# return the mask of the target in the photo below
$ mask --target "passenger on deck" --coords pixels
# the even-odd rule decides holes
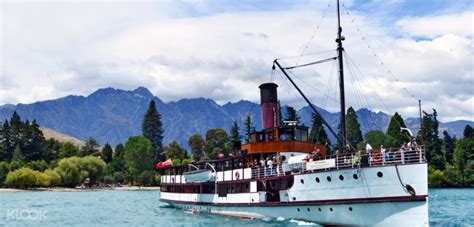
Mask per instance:
[[[366,141],[365,142],[365,146],[366,154],[370,155],[373,149],[371,145]]]
[[[321,155],[320,150],[318,147],[315,152],[314,150],[312,154],[312,159],[315,160],[319,160],[321,159]]]
[[[271,159],[269,158],[267,158],[267,163],[266,163],[268,167],[269,176],[273,175],[273,163]]]
[[[403,143],[403,144],[400,148],[401,151],[406,151],[408,147],[407,148],[407,143]]]
[[[380,146],[379,151],[381,152],[383,157],[385,158],[383,159],[387,159],[388,155],[388,153],[387,153],[385,148],[384,148],[383,144],[381,145]]]
[[[353,157],[352,162],[355,166],[356,165],[360,164],[360,159],[359,154],[360,153],[356,152]]]

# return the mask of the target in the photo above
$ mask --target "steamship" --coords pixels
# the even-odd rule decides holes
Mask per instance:
[[[307,127],[291,123],[280,125],[277,83],[264,83],[259,86],[260,91],[262,122],[262,130],[253,132],[249,142],[242,145],[239,153],[231,157],[222,157],[218,160],[203,161],[186,165],[174,166],[160,164],[158,171],[162,174],[160,200],[173,206],[196,213],[203,212],[245,219],[279,218],[305,220],[324,225],[428,226],[428,204],[427,165],[423,146],[416,146],[406,149],[396,149],[389,154],[374,150],[369,153],[354,150],[347,142],[345,128],[344,78],[343,65],[342,29],[340,25],[338,1],[338,16],[337,55],[334,59],[339,61],[339,70],[341,98],[341,133],[335,133],[323,118],[324,125],[338,140],[344,149],[339,153],[330,154],[325,146],[310,142]],[[288,68],[282,67],[279,61],[274,60],[274,69],[279,68],[307,102],[316,114],[320,114],[287,73]]]

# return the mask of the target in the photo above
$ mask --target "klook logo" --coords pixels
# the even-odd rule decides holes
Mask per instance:
[[[11,210],[7,210],[7,220],[43,220],[47,219],[46,212],[47,214],[47,210],[27,209],[15,209]]]

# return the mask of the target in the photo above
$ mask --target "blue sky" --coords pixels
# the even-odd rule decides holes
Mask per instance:
[[[99,88],[110,87],[129,89],[144,86],[166,102],[184,98],[205,97],[214,99],[219,103],[234,102],[243,99],[258,102],[258,84],[270,80],[272,60],[276,58],[334,49],[336,32],[335,19],[335,0],[303,1],[194,1],[97,2],[72,1],[58,2],[24,2],[4,1],[0,3],[1,16],[0,65],[0,104],[28,103],[71,95],[87,95]],[[341,0],[351,17],[342,9],[346,51],[360,71],[346,77],[348,103],[356,108],[367,107],[389,113],[400,112],[405,117],[417,116],[417,99],[422,99],[425,109],[437,108],[441,120],[474,119],[473,64],[472,58],[473,6],[472,1],[375,0],[371,1]],[[333,111],[337,111],[337,87],[332,62],[318,67],[294,71],[304,89],[316,104]],[[277,71],[273,78],[280,86],[280,100],[284,103],[300,107],[305,104]],[[315,60],[309,56],[299,59],[289,59],[285,64]],[[317,54],[314,58],[329,57]],[[326,11],[325,20],[320,20]]]

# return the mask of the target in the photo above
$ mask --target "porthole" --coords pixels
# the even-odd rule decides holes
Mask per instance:
[[[300,212],[300,208],[297,208],[297,211]]]
[[[358,179],[358,175],[357,174],[353,174],[353,178],[357,180]]]
[[[321,212],[323,210],[320,208],[317,209]]]
[[[307,208],[307,211],[310,212],[310,208]]]
[[[296,200],[296,197],[291,198],[294,200]]]
[[[348,211],[352,211],[353,210],[352,207],[347,208],[350,210]]]
[[[333,208],[330,208],[331,213],[333,210]]]
[[[252,202],[254,202],[254,199],[252,199]]]
[[[329,175],[327,178],[327,181],[331,182],[329,181],[331,181],[331,177]]]
[[[339,178],[342,182],[344,180],[344,176],[343,175],[339,175]]]
[[[315,179],[318,184],[320,181],[320,180],[317,176],[316,179]]]
[[[383,173],[381,172],[377,172],[377,176],[381,178],[382,176],[383,178]]]
[[[304,180],[302,179],[300,180],[301,184],[304,184]]]

